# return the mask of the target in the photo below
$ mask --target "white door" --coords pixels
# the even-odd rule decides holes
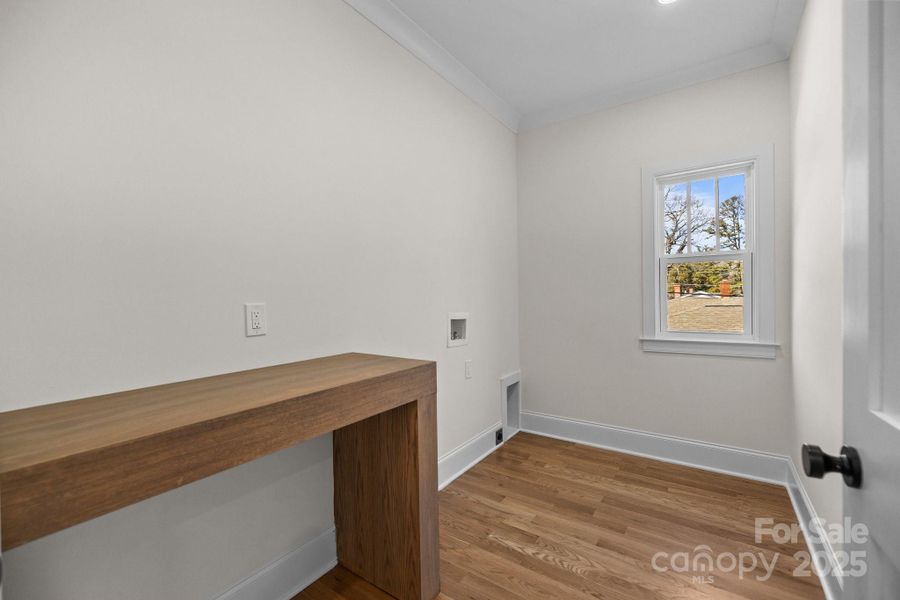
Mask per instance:
[[[852,563],[845,569],[844,598],[848,600],[897,600],[900,596],[900,0],[846,0],[845,5],[844,40],[845,64],[845,198],[844,429],[844,444],[857,448],[862,464],[862,486],[858,489],[845,487],[844,498],[845,514],[855,523],[864,523],[869,529],[868,540],[850,544],[845,550],[865,553],[866,575],[852,576],[860,570]]]

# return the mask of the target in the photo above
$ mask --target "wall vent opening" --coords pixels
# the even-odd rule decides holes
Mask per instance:
[[[519,431],[521,427],[521,380],[520,373],[516,372],[501,379],[501,387],[500,391],[501,397],[501,411],[504,435],[504,439],[509,439]]]

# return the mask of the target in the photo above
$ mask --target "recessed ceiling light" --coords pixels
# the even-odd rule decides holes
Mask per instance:
[[[658,4],[663,5],[667,5],[675,3],[678,0],[657,0]]]

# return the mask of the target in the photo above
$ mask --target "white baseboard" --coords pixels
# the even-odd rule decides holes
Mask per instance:
[[[625,428],[565,418],[538,413],[522,411],[522,430],[533,433],[672,463],[684,465],[769,483],[786,484],[790,460],[783,456]]]
[[[497,422],[490,427],[441,457],[438,463],[438,473],[439,489],[443,489],[453,481],[487,456],[499,446],[495,444],[495,432],[502,427],[502,422]]]
[[[823,555],[828,558],[832,574],[819,577],[828,600],[837,600],[841,597],[842,583],[841,570],[835,553],[821,529],[816,513],[792,459],[787,456],[766,453],[614,426],[570,419],[538,413],[522,411],[522,431],[658,460],[785,486],[812,556]],[[810,530],[811,523],[816,531]]]
[[[811,556],[826,556],[830,565],[829,574],[820,577],[827,600],[838,600],[842,597],[844,573],[834,549],[823,530],[817,514],[803,484],[799,472],[791,459],[786,487],[805,538]]]
[[[215,600],[289,600],[337,565],[335,528],[332,527],[307,543],[264,567],[249,577],[240,582]]]

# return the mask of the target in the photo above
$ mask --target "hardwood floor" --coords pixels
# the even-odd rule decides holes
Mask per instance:
[[[552,598],[579,600],[695,599],[750,600],[820,599],[825,597],[816,576],[793,576],[794,569],[803,566],[794,553],[807,551],[802,535],[793,543],[776,544],[769,535],[758,544],[755,540],[755,518],[771,518],[776,523],[795,524],[796,518],[784,488],[537,436],[520,433],[440,493],[441,600],[533,600]],[[297,596],[295,600],[390,600],[388,596],[338,566]],[[703,551],[705,545],[720,567],[709,571],[677,569]],[[747,568],[742,578],[732,565],[731,554]],[[762,561],[774,566],[768,579]],[[658,566],[670,568],[665,573],[654,569],[654,556]]]

